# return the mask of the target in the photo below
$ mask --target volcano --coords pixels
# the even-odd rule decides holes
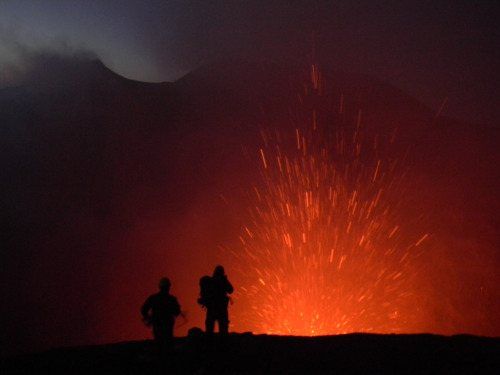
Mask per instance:
[[[425,239],[425,247],[405,270],[410,288],[393,292],[399,296],[413,295],[414,305],[407,304],[407,316],[396,329],[384,321],[384,326],[355,324],[350,329],[326,334],[366,331],[374,333],[430,333],[443,335],[468,334],[483,336],[500,336],[499,239],[497,229],[500,222],[498,124],[473,125],[442,117],[402,91],[370,77],[324,70],[319,76],[319,67],[296,67],[229,61],[202,67],[175,82],[154,84],[127,80],[113,73],[99,61],[52,58],[44,60],[16,84],[0,89],[0,154],[2,189],[2,280],[1,294],[2,353],[15,353],[59,347],[147,339],[149,332],[141,325],[139,307],[162,276],[167,276],[187,318],[176,327],[176,336],[185,336],[190,327],[203,325],[203,312],[197,304],[198,279],[222,262],[237,289],[231,309],[231,330],[239,332],[272,333],[244,315],[259,300],[249,300],[241,288],[250,278],[258,281],[256,268],[243,276],[237,257],[231,260],[221,248],[237,253],[242,232],[253,219],[247,192],[262,181],[261,151],[264,147],[263,134],[296,135],[302,121],[312,121],[312,112],[322,124],[343,122],[350,136],[358,129],[363,133],[363,147],[358,156],[360,161],[382,160],[379,149],[387,150],[387,160],[402,160],[415,185],[406,192],[404,203],[392,199],[415,246]],[[357,296],[361,301],[380,292]],[[391,286],[380,289],[386,294]]]

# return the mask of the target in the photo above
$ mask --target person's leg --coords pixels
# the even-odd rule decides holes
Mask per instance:
[[[227,307],[225,307],[220,309],[218,316],[218,320],[219,332],[222,335],[227,335],[228,333],[228,324],[229,326],[228,312]]]
[[[215,321],[215,315],[213,309],[207,309],[206,319],[205,322],[205,326],[206,330],[205,331],[207,335],[212,335],[214,331]]]

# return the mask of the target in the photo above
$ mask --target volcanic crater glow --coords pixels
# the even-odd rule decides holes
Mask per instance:
[[[261,164],[261,180],[248,190],[249,223],[241,230],[240,247],[230,251],[231,268],[241,276],[237,298],[247,301],[248,307],[237,314],[241,324],[257,333],[310,336],[356,332],[407,332],[413,329],[418,303],[413,287],[416,272],[411,262],[417,258],[429,234],[410,231],[400,204],[411,182],[403,161],[388,152],[396,140],[395,133],[370,138],[363,133],[362,112],[352,121],[346,121],[342,98],[338,102],[321,114],[314,106],[301,108],[303,115],[292,115],[289,132],[269,128],[261,130],[263,145],[254,159]],[[302,99],[320,103],[323,96],[317,69],[313,67],[313,80]]]

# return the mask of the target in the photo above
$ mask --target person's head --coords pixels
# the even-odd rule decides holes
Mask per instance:
[[[170,288],[171,284],[169,279],[165,277],[159,280],[158,286],[161,291],[163,291],[168,292]]]
[[[214,271],[213,276],[224,276],[225,272],[223,266],[219,265],[215,267]]]

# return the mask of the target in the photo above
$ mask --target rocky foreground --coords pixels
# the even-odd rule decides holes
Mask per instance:
[[[242,334],[231,333],[225,344],[216,337],[212,345],[207,345],[201,335],[175,339],[170,355],[158,358],[153,341],[125,342],[107,345],[63,348],[37,353],[2,358],[2,374],[36,374],[40,373],[63,374],[142,374],[157,373],[182,374],[373,374],[500,374],[500,338],[491,338],[463,335],[449,337],[426,334],[412,335],[388,335],[358,334],[318,337],[294,337]]]

